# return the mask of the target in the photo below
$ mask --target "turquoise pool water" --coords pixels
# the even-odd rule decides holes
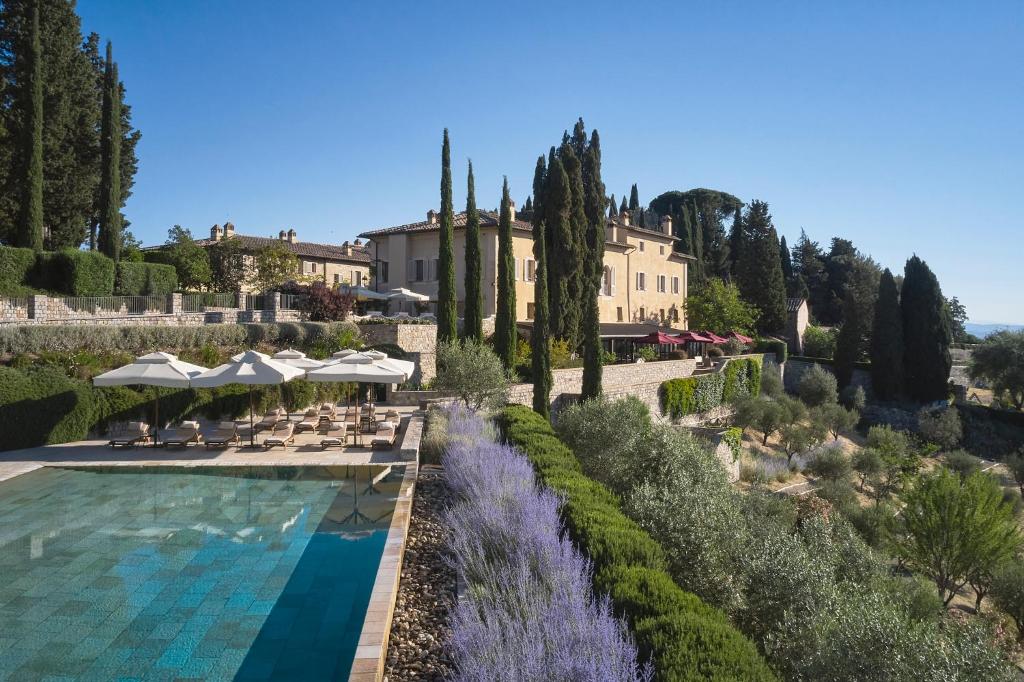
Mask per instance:
[[[241,679],[345,679],[349,672],[403,472],[400,467],[231,467],[113,467],[101,470],[46,468],[0,483],[0,679]]]

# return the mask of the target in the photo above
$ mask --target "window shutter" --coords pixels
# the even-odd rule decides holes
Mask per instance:
[[[520,259],[514,257],[514,280],[518,281],[520,278]]]

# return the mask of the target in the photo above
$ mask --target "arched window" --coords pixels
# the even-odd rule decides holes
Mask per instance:
[[[614,289],[614,270],[610,266],[604,265],[602,273],[601,293],[605,296],[612,296]]]

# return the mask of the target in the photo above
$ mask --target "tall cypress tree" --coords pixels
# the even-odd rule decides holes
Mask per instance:
[[[696,259],[693,263],[691,269],[692,271],[691,282],[701,286],[706,280],[704,248],[704,231],[701,222],[701,218],[696,201],[694,200],[691,207],[690,219],[691,227],[691,240],[692,254]]]
[[[598,131],[594,130],[591,135],[590,143],[584,157],[583,172],[585,191],[585,212],[587,223],[582,299],[583,306],[581,328],[584,364],[582,382],[582,399],[599,397],[602,389],[602,351],[600,337],[600,312],[598,299],[603,270],[605,233],[604,228],[605,221],[603,208],[604,186],[601,177],[601,152]]]
[[[621,202],[619,209],[619,213],[620,215],[628,213],[628,206],[626,196],[624,195]]]
[[[786,323],[786,299],[780,255],[780,246],[766,202],[753,200],[743,221],[746,235],[741,258],[738,282],[742,296],[748,302],[756,306],[759,312],[757,330],[761,333],[775,333],[783,329]]]
[[[514,258],[512,236],[511,203],[508,182],[506,177],[503,183],[498,232],[498,265],[497,304],[494,339],[495,351],[507,370],[514,366],[516,350],[516,307]]]
[[[38,0],[33,4],[28,48],[25,52],[27,81],[25,90],[26,100],[24,108],[24,139],[25,179],[21,221],[17,244],[40,252],[43,246],[43,95],[39,7]]]
[[[549,311],[548,306],[548,272],[545,231],[546,187],[546,175],[545,158],[542,154],[538,159],[534,175],[533,188],[535,198],[533,218],[532,217],[535,263],[534,300],[534,318],[531,339],[531,352],[533,388],[533,409],[546,418],[550,418],[550,393],[553,382],[550,358]]]
[[[780,256],[783,274],[784,277],[787,283],[792,279],[794,274],[791,254],[786,241],[786,237],[783,235],[780,239]]]
[[[741,254],[744,247],[744,233],[742,221],[742,207],[735,209],[733,221],[729,235],[729,254],[731,278],[734,282],[738,277],[739,262],[741,258]]]
[[[634,183],[631,188],[629,200],[629,207],[630,211],[634,211],[640,208],[640,204],[638,196],[638,191],[637,184]]]
[[[837,336],[834,364],[835,373],[840,388],[844,388],[851,383],[855,363],[860,361],[867,332],[867,320],[862,319],[862,314],[863,307],[857,299],[857,291],[851,288],[847,292],[843,303],[844,319]]]
[[[99,250],[114,260],[119,260],[122,242],[122,219],[120,211],[123,200],[120,184],[121,180],[121,172],[120,168],[122,135],[121,130],[120,91],[117,67],[112,58],[112,46],[108,41],[106,51],[106,65],[103,104],[101,143],[101,164],[100,203],[98,237]]]
[[[577,156],[574,145],[563,145],[560,154],[569,182],[571,200],[570,211],[571,234],[568,240],[560,241],[559,264],[565,270],[561,273],[567,282],[567,297],[563,304],[559,337],[567,341],[571,349],[578,350],[581,341],[580,328],[582,313],[585,264],[587,220],[584,205],[584,187],[581,158]]]
[[[479,341],[483,341],[482,319],[483,300],[481,286],[481,266],[480,223],[475,198],[475,187],[472,163],[471,160],[468,165],[467,187],[465,265],[464,289],[465,293],[465,307],[463,333],[464,338]]]
[[[904,339],[902,315],[897,287],[893,276],[889,269],[884,269],[879,281],[878,294],[875,306],[870,348],[872,386],[876,395],[882,400],[892,400],[902,393],[903,387]]]
[[[564,270],[561,263],[562,255],[559,245],[572,239],[572,232],[570,219],[571,195],[568,177],[559,158],[555,156],[549,160],[546,182],[544,212],[547,243],[550,248],[547,250],[549,269],[548,285],[549,291],[549,329],[553,338],[560,338],[563,309],[569,296],[568,280],[563,276]]]
[[[448,131],[445,127],[443,135],[442,155],[441,202],[438,267],[437,337],[438,343],[457,339],[457,302],[456,297],[453,246],[454,218],[452,196],[452,181],[450,161],[450,145]]]
[[[615,196],[616,195],[612,194],[609,201],[608,213],[608,217],[612,218],[616,217],[616,203]]]
[[[948,380],[952,364],[949,348],[952,341],[951,319],[937,279],[925,262],[915,255],[907,261],[901,293],[901,307],[904,337],[904,373],[907,393],[911,398],[923,402],[946,399],[948,393]]]

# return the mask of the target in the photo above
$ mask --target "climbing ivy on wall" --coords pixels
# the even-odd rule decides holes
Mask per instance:
[[[742,396],[760,394],[762,357],[731,359],[720,372],[670,380],[662,383],[660,393],[662,411],[670,415],[673,420],[687,415],[705,412]]]

